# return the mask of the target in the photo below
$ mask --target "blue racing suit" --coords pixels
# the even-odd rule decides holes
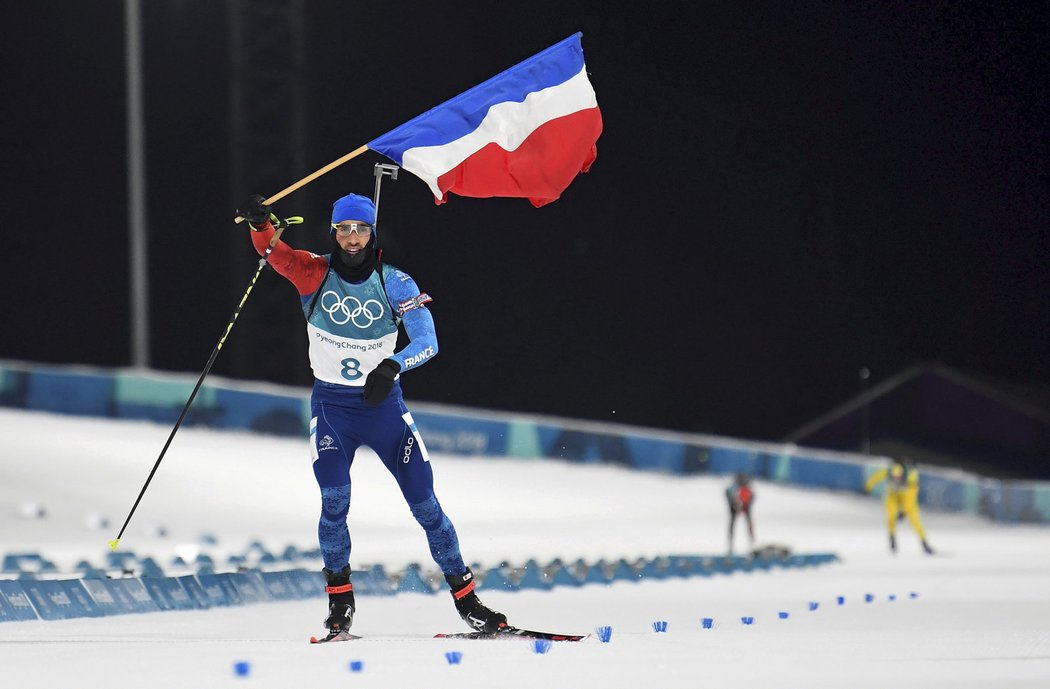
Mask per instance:
[[[392,266],[379,263],[369,277],[358,283],[347,281],[328,266],[332,257],[294,249],[278,241],[268,262],[295,285],[301,297],[310,341],[310,358],[315,378],[311,401],[310,440],[314,474],[321,491],[321,513],[317,532],[325,568],[337,573],[349,564],[351,541],[347,520],[352,486],[350,471],[358,447],[370,446],[396,480],[413,516],[425,531],[432,556],[445,576],[464,574],[467,569],[461,555],[456,531],[434,494],[432,467],[425,447],[403,398],[398,379],[386,399],[375,407],[364,402],[363,387],[368,374],[385,358],[398,362],[402,373],[426,362],[438,352],[433,319],[425,305],[431,298],[420,291],[411,277]],[[272,225],[251,233],[255,247],[262,255],[273,235]],[[399,324],[403,325],[410,342],[402,351],[394,352]]]

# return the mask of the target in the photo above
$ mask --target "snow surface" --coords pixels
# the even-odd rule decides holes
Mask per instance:
[[[796,552],[837,552],[843,562],[812,568],[533,592],[483,592],[483,599],[520,626],[580,633],[611,625],[612,640],[557,644],[538,655],[528,641],[455,641],[429,638],[434,632],[464,630],[446,594],[360,598],[354,628],[365,640],[319,647],[307,644],[325,613],[324,599],[189,612],[172,612],[93,619],[0,623],[0,682],[5,687],[162,688],[211,687],[687,687],[1050,687],[1050,544],[1046,527],[1001,525],[958,514],[925,512],[923,518],[937,557],[924,556],[907,523],[900,524],[900,554],[889,554],[878,499],[759,482],[755,490],[758,543],[786,544]],[[543,460],[473,459],[433,456],[439,498],[457,527],[467,562],[538,561],[723,553],[726,545],[725,477],[681,477]],[[81,558],[101,563],[171,428],[157,425],[0,410],[0,552],[38,551],[68,572]],[[314,548],[318,498],[305,441],[185,428],[180,431],[120,544],[122,549],[153,556],[166,567],[176,554],[243,552],[256,539],[277,552],[289,544]],[[426,543],[390,477],[372,453],[362,452],[355,461],[351,519],[354,567],[378,562],[393,571],[412,561],[430,567]],[[233,672],[238,661],[251,663],[248,677]],[[447,651],[461,651],[461,665],[446,662]],[[652,631],[656,620],[668,621],[666,634]],[[201,545],[205,533],[216,536],[217,546]],[[701,629],[702,617],[715,618],[713,629]],[[47,518],[31,518],[42,507]]]

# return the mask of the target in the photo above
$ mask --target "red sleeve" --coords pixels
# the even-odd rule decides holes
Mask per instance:
[[[301,295],[307,295],[316,291],[324,280],[328,266],[326,259],[311,252],[294,249],[279,239],[271,252],[268,261],[277,273],[291,281]],[[260,256],[264,255],[275,230],[268,220],[263,229],[251,232],[252,243]]]

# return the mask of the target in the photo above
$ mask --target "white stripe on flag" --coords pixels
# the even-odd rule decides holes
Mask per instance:
[[[496,143],[508,151],[514,151],[534,131],[548,121],[583,110],[597,107],[596,95],[587,77],[585,65],[578,74],[561,84],[529,94],[523,102],[504,102],[492,106],[477,129],[454,141],[438,146],[413,147],[403,153],[402,166],[425,181],[437,199],[443,198],[437,183],[438,178],[490,143]]]

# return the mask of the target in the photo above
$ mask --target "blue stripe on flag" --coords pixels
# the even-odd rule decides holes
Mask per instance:
[[[584,57],[580,41],[582,34],[576,33],[500,74],[413,119],[368,143],[368,148],[384,155],[401,165],[404,151],[414,147],[443,145],[467,135],[478,127],[492,106],[504,102],[523,102],[528,94],[563,83],[580,72],[584,66]]]

